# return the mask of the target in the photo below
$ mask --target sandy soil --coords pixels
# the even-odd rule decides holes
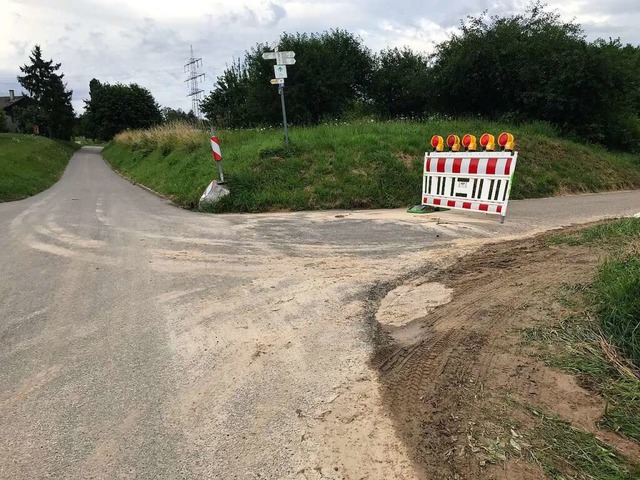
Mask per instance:
[[[404,440],[417,467],[417,479],[544,479],[544,472],[523,458],[504,460],[500,452],[490,452],[486,447],[497,438],[509,440],[514,436],[509,424],[516,422],[522,430],[530,429],[537,420],[516,405],[536,406],[552,413],[597,436],[631,458],[640,458],[640,445],[608,431],[599,430],[596,425],[605,408],[603,400],[580,386],[574,377],[549,368],[536,358],[533,348],[522,344],[522,328],[552,324],[562,316],[563,310],[555,294],[562,284],[585,282],[592,278],[602,252],[584,247],[548,247],[537,238],[486,247],[462,260],[450,268],[396,285],[390,284],[373,302],[381,306],[377,316],[381,329],[381,347],[373,362],[379,370],[383,400],[397,430]],[[388,305],[397,301],[399,291],[414,298],[417,305],[430,306],[433,299],[428,294],[422,303],[420,289],[432,285],[434,296],[447,303],[409,322],[403,308],[395,312]]]

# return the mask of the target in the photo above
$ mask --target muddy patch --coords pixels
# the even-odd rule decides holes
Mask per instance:
[[[545,366],[521,341],[523,328],[547,325],[561,317],[564,308],[554,295],[562,285],[589,281],[595,273],[601,251],[583,246],[550,247],[540,238],[486,247],[449,268],[407,281],[381,296],[376,316],[384,339],[372,363],[378,369],[383,400],[399,435],[404,439],[418,468],[418,478],[461,479],[497,478],[518,480],[545,477],[544,471],[526,460],[521,432],[533,429],[535,422],[522,406],[538,406],[596,435],[627,455],[640,454],[640,446],[610,432],[599,430],[596,424],[605,410],[604,400],[578,386],[573,378]],[[420,287],[422,295],[409,295]],[[437,292],[431,298],[426,292]]]

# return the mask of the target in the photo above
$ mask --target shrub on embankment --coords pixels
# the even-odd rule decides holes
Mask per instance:
[[[559,137],[547,124],[533,124],[516,127],[474,120],[470,121],[398,122],[379,122],[363,121],[290,129],[291,147],[285,149],[281,129],[218,131],[224,159],[225,176],[232,193],[214,207],[216,212],[254,212],[283,210],[377,208],[402,207],[420,203],[423,156],[432,134],[499,133],[506,130],[515,134],[519,156],[512,193],[514,199],[541,197],[572,193],[592,192],[640,187],[640,160],[637,156],[609,152],[602,148],[578,144]],[[171,197],[176,203],[189,208],[196,207],[201,193],[217,173],[212,160],[208,134],[185,125],[171,125],[140,131],[122,132],[105,150],[103,154],[114,167],[133,180]]]
[[[48,138],[28,135],[4,133],[0,135],[0,202],[18,200],[38,193],[50,187],[60,178],[73,152],[80,147],[73,143],[52,140]]]

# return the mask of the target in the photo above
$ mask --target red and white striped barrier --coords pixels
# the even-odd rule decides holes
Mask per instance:
[[[517,159],[517,152],[470,151],[446,152],[435,152],[425,153],[422,205],[488,213],[500,215],[502,222],[505,218]]]
[[[219,142],[217,136],[213,136],[210,138],[213,157],[215,161],[221,161],[222,159],[221,149],[219,145]]]

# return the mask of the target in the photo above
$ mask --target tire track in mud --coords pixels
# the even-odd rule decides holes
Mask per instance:
[[[377,350],[370,363],[378,372],[383,401],[399,435],[408,445],[419,479],[538,478],[543,475],[541,471],[531,473],[532,466],[523,464],[518,471],[489,472],[475,454],[472,437],[480,430],[482,435],[501,434],[502,423],[514,412],[503,401],[508,393],[520,401],[534,403],[549,398],[546,407],[553,411],[555,404],[571,405],[575,398],[575,389],[557,389],[556,379],[563,374],[555,373],[527,354],[520,344],[520,329],[549,321],[548,310],[553,294],[561,284],[582,281],[594,272],[600,252],[581,247],[552,248],[539,238],[488,246],[450,266],[434,271],[426,268],[395,281],[375,286],[369,291],[368,320],[376,334]],[[453,299],[425,316],[414,319],[401,328],[377,317],[378,309],[384,297],[399,286],[415,281],[418,276],[429,282],[438,281],[453,289]],[[581,395],[586,411],[597,412],[600,401],[584,390]],[[578,423],[596,428],[597,418],[587,418]]]

